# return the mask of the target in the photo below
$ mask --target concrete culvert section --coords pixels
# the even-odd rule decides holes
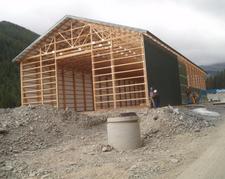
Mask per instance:
[[[120,150],[127,150],[139,148],[141,145],[140,131],[139,120],[138,116],[134,113],[121,113],[119,117],[108,118],[107,123],[108,143],[110,145],[114,147],[115,149]]]

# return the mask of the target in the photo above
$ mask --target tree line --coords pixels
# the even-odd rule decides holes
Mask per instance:
[[[14,63],[12,63],[12,59],[37,38],[38,36],[37,34],[15,24],[10,23],[10,22],[3,21],[1,22],[0,23],[0,108],[5,108],[19,106],[20,104],[20,85],[19,72],[19,68],[18,64]]]
[[[222,71],[217,72],[215,75],[208,76],[207,81],[206,79],[206,83],[207,89],[225,89],[225,69]]]

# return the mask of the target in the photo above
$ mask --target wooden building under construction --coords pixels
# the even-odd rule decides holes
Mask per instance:
[[[20,64],[21,92],[21,105],[28,105],[49,104],[61,108],[71,108],[77,111],[86,111],[135,106],[149,106],[148,96],[150,87],[157,88],[160,94],[161,105],[177,105],[185,103],[185,90],[188,86],[196,90],[204,90],[206,74],[203,70],[178,52],[146,30],[97,21],[89,19],[71,16],[66,16],[46,33],[35,41],[23,51],[13,60]]]

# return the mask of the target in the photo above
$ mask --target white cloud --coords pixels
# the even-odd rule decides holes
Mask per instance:
[[[106,1],[102,0],[72,0],[41,0],[37,1],[25,0],[9,0],[1,2],[0,13],[0,20],[7,20],[26,27],[38,33],[42,34],[53,25],[61,18],[65,15],[68,14],[90,18],[115,23],[142,28],[147,29],[163,40],[168,43],[198,64],[205,64],[223,61],[225,56],[224,48],[225,42],[225,30],[224,19],[220,16],[212,15],[216,8],[222,8],[217,6],[213,6],[213,11],[208,12],[212,5],[212,1],[208,0],[207,7],[200,8],[201,0],[192,1],[165,0],[153,1],[155,0],[110,0]]]

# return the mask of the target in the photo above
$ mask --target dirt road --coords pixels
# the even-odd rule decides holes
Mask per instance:
[[[224,121],[223,123],[218,129],[218,131],[212,139],[212,145],[192,164],[176,179],[225,179],[225,171],[224,169],[225,163],[225,123]]]

